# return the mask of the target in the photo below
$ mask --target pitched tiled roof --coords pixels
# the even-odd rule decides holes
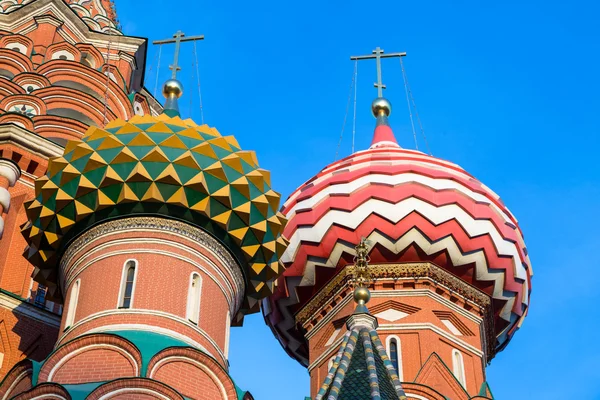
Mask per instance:
[[[355,313],[348,319],[347,326],[349,330],[344,337],[342,344],[323,384],[314,400],[362,400],[366,399],[379,400],[406,399],[405,395],[393,365],[387,355],[376,330],[376,319],[367,313]]]

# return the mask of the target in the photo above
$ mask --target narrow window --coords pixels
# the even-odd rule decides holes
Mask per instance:
[[[225,344],[224,355],[225,353],[225,358],[228,359],[229,346],[230,336],[230,330],[231,318],[229,310],[227,313],[226,320]]]
[[[198,324],[199,319],[200,307],[200,301],[201,289],[202,281],[200,275],[196,273],[192,273],[190,280],[190,285],[188,293],[187,315],[187,319],[193,323]]]
[[[137,262],[133,260],[128,260],[125,264],[122,280],[121,290],[119,304],[119,308],[131,308],[133,302],[134,288],[135,287],[136,271]]]
[[[454,349],[452,352],[453,372],[456,378],[466,390],[466,382],[464,366],[463,356],[458,350]]]
[[[45,286],[40,284],[37,289],[36,291],[36,295],[34,300],[34,304],[41,307],[45,307],[46,288]]]
[[[387,341],[387,349],[390,360],[392,364],[398,375],[400,381],[404,380],[403,379],[402,360],[401,343],[400,339],[396,336],[388,336]]]
[[[66,329],[73,325],[75,318],[76,309],[78,300],[79,289],[80,285],[80,280],[78,279],[73,285],[70,295],[65,323],[65,329]]]

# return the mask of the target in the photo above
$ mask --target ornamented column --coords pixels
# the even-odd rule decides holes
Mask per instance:
[[[8,188],[13,187],[21,175],[21,171],[18,165],[12,161],[4,158],[0,158],[0,238],[1,240],[4,229],[4,220],[2,216],[3,214],[8,212],[10,207],[10,195]]]

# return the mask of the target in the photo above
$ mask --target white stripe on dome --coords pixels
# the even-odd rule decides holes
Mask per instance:
[[[473,199],[474,201],[486,203],[492,207],[499,213],[506,222],[514,223],[506,213],[484,195],[475,192],[456,181],[444,178],[431,178],[420,174],[412,173],[401,173],[397,175],[390,175],[378,174],[366,175],[347,183],[335,184],[326,187],[309,198],[300,201],[289,210],[286,210],[286,216],[290,221],[294,216],[297,209],[308,209],[312,208],[330,194],[350,194],[359,188],[367,184],[372,183],[391,185],[397,185],[405,183],[414,182],[422,184],[435,190],[454,189]]]
[[[334,223],[355,230],[370,214],[377,214],[392,222],[397,223],[412,212],[417,211],[436,225],[456,219],[465,231],[472,237],[489,234],[499,254],[513,257],[514,275],[520,279],[527,280],[527,274],[520,256],[513,243],[506,240],[500,235],[493,223],[487,220],[475,220],[461,208],[454,204],[437,207],[416,198],[409,198],[394,204],[375,199],[369,200],[350,212],[338,210],[329,210],[314,226],[302,227],[297,229],[290,239],[290,244],[281,258],[284,263],[292,262],[301,240],[319,243]]]

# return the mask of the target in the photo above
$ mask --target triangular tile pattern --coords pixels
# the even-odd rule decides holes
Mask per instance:
[[[238,259],[245,270],[247,288],[242,313],[258,312],[260,299],[272,294],[275,279],[285,270],[279,260],[288,243],[281,235],[286,219],[278,211],[280,195],[271,189],[270,172],[259,168],[254,152],[241,150],[236,140],[231,136],[222,137],[216,129],[176,117],[163,116],[137,116],[128,121],[118,120],[111,122],[103,129],[91,127],[81,141],[68,141],[62,157],[50,159],[46,176],[40,177],[35,183],[36,198],[27,204],[28,223],[21,230],[29,245],[24,254],[36,268],[35,279],[49,287],[51,295],[56,295],[56,266],[65,242],[90,226],[103,220],[138,214],[156,214],[184,220],[211,233],[223,242]]]
[[[335,358],[326,378],[317,395],[315,400],[348,400],[355,399],[388,400],[407,399],[394,368],[386,353],[377,333],[374,329],[368,329],[363,326],[358,326],[346,332],[341,346]]]

